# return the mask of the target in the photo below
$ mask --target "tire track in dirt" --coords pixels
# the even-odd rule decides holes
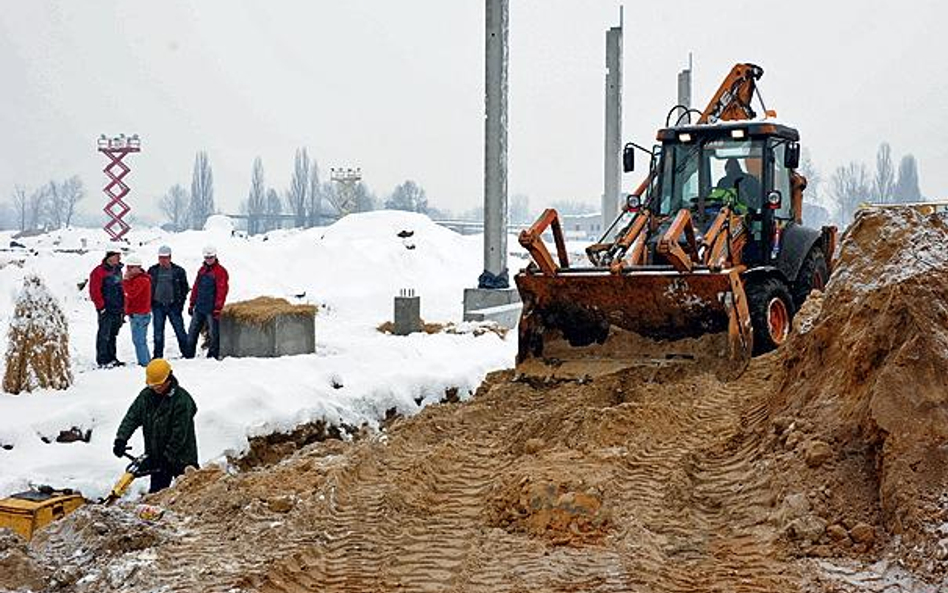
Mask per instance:
[[[259,591],[270,593],[397,591],[510,592],[592,591],[596,592],[795,591],[768,520],[772,497],[759,435],[769,420],[762,396],[769,387],[769,362],[755,362],[741,380],[723,385],[708,372],[635,369],[579,381],[524,381],[510,372],[493,374],[474,399],[464,403],[429,407],[415,417],[396,420],[386,431],[353,443],[327,442],[312,446],[276,465],[233,475],[209,468],[195,473],[152,501],[168,509],[160,528],[174,535],[148,549],[154,560],[127,582],[136,589],[175,591]],[[84,591],[110,591],[105,580],[91,581]]]
[[[501,381],[468,404],[426,412],[393,428],[385,443],[372,444],[372,452],[340,472],[358,477],[338,479],[347,496],[338,498],[326,522],[333,537],[272,565],[258,589],[265,592],[386,590],[391,591],[770,591],[791,590],[776,556],[772,530],[767,528],[769,482],[754,463],[762,457],[750,430],[766,420],[766,410],[746,395],[767,387],[766,370],[752,371],[736,384],[723,385],[708,374],[649,384],[620,404],[582,395],[590,387],[569,384],[541,390]],[[604,455],[611,473],[605,495],[616,515],[616,527],[599,546],[551,546],[536,537],[491,526],[486,516],[491,496],[506,473],[521,471],[525,461],[519,444],[537,434],[550,449],[572,444],[587,450],[563,468],[555,460],[541,460],[538,465],[576,476],[602,472]],[[584,444],[590,429],[585,415],[616,412],[639,432],[618,446],[625,454],[597,453],[594,439]],[[440,440],[424,434],[424,426],[436,426]],[[617,386],[640,377],[613,378]]]

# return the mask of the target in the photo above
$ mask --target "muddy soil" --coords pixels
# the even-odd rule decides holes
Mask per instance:
[[[133,508],[82,509],[37,538],[30,550],[20,549],[15,563],[70,567],[57,581],[41,571],[31,574],[52,589],[86,591],[640,591],[794,592],[799,591],[939,591],[948,589],[948,256],[948,227],[907,209],[890,214],[865,211],[842,243],[839,269],[824,293],[810,300],[795,324],[796,332],[781,350],[753,360],[741,378],[725,381],[699,358],[666,359],[662,364],[611,365],[592,352],[589,367],[565,370],[562,360],[533,361],[534,367],[491,374],[471,401],[430,406],[414,417],[394,419],[383,432],[351,442],[327,440],[306,445],[271,465],[261,450],[243,472],[211,468],[188,473],[171,489],[146,500],[167,510],[155,524],[135,519]]]

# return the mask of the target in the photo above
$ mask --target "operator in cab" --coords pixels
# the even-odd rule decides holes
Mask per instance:
[[[753,175],[744,171],[736,158],[728,158],[725,164],[725,175],[719,180],[709,196],[708,201],[713,203],[718,202],[722,203],[728,198],[733,198],[734,212],[741,215],[747,214],[749,207],[753,207],[759,202],[761,193],[761,185],[759,179]]]

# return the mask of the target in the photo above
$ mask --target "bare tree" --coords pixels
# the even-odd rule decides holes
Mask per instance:
[[[307,193],[309,186],[309,180],[310,162],[306,148],[297,149],[294,161],[294,168],[289,190],[287,190],[287,202],[290,213],[295,216],[295,227],[302,227],[306,225],[307,219]]]
[[[572,215],[589,214],[596,212],[596,207],[589,203],[577,200],[559,200],[551,204],[551,207],[556,209],[559,214],[568,214]]]
[[[85,189],[83,184],[78,175],[74,175],[63,182],[60,186],[60,191],[62,195],[63,215],[63,221],[67,227],[71,225],[72,220],[75,214],[77,204],[85,197]]]
[[[308,221],[307,222],[308,227],[318,226],[321,222],[321,212],[322,190],[318,169],[318,166],[314,158],[311,164],[309,176],[309,183],[307,191],[307,204],[306,208]]]
[[[32,229],[38,229],[42,227],[44,222],[43,218],[46,213],[48,196],[48,186],[45,185],[38,188],[31,193],[28,199],[27,208],[27,228]]]
[[[889,203],[891,200],[895,183],[894,178],[895,171],[891,156],[891,147],[887,142],[883,142],[879,147],[876,157],[876,170],[873,184],[876,197],[881,204]]]
[[[363,183],[359,182],[353,188],[354,212],[367,212],[377,210],[379,201],[376,195]]]
[[[55,181],[50,181],[46,189],[47,197],[45,202],[46,218],[49,223],[51,228],[58,229],[63,227],[64,211],[64,204],[63,195],[59,187]]]
[[[533,218],[530,213],[529,198],[526,194],[514,194],[510,199],[508,206],[508,216],[511,223],[516,224],[525,224],[533,222]]]
[[[19,230],[22,231],[26,230],[27,218],[28,218],[29,200],[28,194],[24,188],[20,186],[15,186],[12,195],[12,200],[13,206],[17,220]]]
[[[183,230],[188,227],[189,196],[186,189],[179,184],[175,184],[168,191],[159,201],[159,208],[166,217],[176,231]]]
[[[821,173],[813,162],[808,148],[803,147],[799,166],[796,170],[807,179],[807,186],[805,192],[805,200],[815,204],[822,204],[820,189],[823,181]]]
[[[894,201],[901,203],[909,203],[922,201],[921,195],[919,187],[919,181],[917,165],[917,161],[913,155],[907,154],[901,159],[898,171],[898,178],[894,186],[893,191]]]
[[[271,188],[267,191],[266,206],[266,214],[268,218],[266,226],[266,230],[270,230],[281,227],[278,217],[282,214],[282,202],[278,193],[275,189]]]
[[[261,158],[257,157],[254,161],[253,166],[251,184],[247,199],[244,205],[244,209],[248,217],[248,233],[252,235],[257,234],[263,231],[263,217],[266,213],[267,208],[266,197],[266,191],[264,177],[264,171]]]
[[[861,203],[869,201],[871,194],[872,188],[865,164],[852,162],[844,167],[838,167],[831,178],[832,190],[839,208],[839,220],[845,227],[851,222],[856,211]]]
[[[385,204],[385,208],[395,210],[399,210],[424,213],[428,208],[428,202],[425,190],[420,186],[411,180],[407,180],[395,188]]]
[[[196,155],[194,164],[191,187],[191,196],[189,217],[192,229],[202,229],[207,219],[215,210],[213,191],[213,175],[206,151],[199,151]]]

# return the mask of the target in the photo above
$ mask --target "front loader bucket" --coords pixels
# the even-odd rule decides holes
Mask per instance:
[[[523,271],[515,277],[523,305],[519,329],[519,345],[517,362],[521,363],[532,357],[559,357],[559,347],[556,355],[550,354],[551,342],[561,340],[573,347],[584,347],[604,343],[617,333],[616,328],[655,340],[664,341],[698,338],[710,334],[722,334],[728,338],[719,352],[705,352],[708,356],[730,358],[743,369],[750,354],[750,332],[748,315],[740,315],[739,306],[746,312],[746,304],[738,269],[715,272],[700,269],[686,274],[672,270],[639,269],[614,274],[602,269],[566,269],[552,275]]]

